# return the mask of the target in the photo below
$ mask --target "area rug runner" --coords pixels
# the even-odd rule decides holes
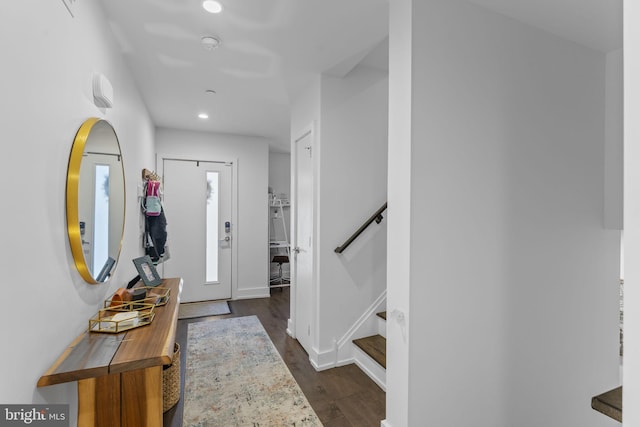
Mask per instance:
[[[183,319],[201,317],[216,315],[228,314],[230,313],[229,304],[225,301],[203,301],[205,302],[182,303],[180,304],[178,318]]]
[[[256,316],[245,316],[192,323],[188,325],[184,404],[183,427],[322,427],[321,423]]]

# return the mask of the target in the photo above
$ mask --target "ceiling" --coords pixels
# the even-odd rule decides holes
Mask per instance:
[[[112,29],[130,66],[152,118],[157,126],[268,137],[271,150],[288,152],[290,143],[289,130],[290,103],[303,87],[308,86],[313,77],[348,60],[359,53],[368,51],[384,40],[388,33],[388,0],[220,0],[224,7],[221,14],[211,14],[204,11],[199,0],[103,0],[102,4]],[[200,42],[203,36],[214,36],[221,40],[220,46],[207,52]],[[210,117],[205,120],[197,118],[200,112],[206,112]]]
[[[220,0],[225,9],[219,14],[210,14],[204,11],[199,0],[102,0],[109,24],[130,66],[152,118],[157,126],[181,129],[259,136],[267,138],[271,150],[289,152],[289,122],[291,101],[321,72],[344,76],[361,61],[370,66],[387,67],[389,0]],[[467,0],[594,49],[609,51],[622,46],[622,0]],[[217,48],[206,50],[200,40],[206,36],[218,38],[221,42]],[[200,112],[208,113],[209,119],[197,118]]]

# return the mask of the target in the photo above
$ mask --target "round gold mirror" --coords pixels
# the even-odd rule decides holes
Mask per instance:
[[[114,129],[107,121],[96,118],[90,118],[85,121],[79,129],[75,137],[69,161],[67,177],[66,196],[67,222],[68,234],[72,253],[77,270],[86,282],[94,284],[104,282],[112,275],[120,253],[124,228],[125,206],[125,193],[124,170],[119,142]]]

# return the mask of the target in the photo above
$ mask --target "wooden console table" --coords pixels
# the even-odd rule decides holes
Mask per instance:
[[[155,317],[151,324],[117,334],[86,332],[77,337],[37,383],[39,387],[74,381],[78,381],[78,425],[102,427],[153,427],[162,426],[163,412],[162,367],[172,362],[177,324],[182,278],[163,279],[161,286],[171,288],[168,304],[155,308]]]

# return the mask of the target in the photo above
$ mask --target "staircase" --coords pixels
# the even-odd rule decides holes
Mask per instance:
[[[353,340],[354,348],[354,359],[356,364],[375,382],[386,392],[386,311],[377,313],[378,321],[378,334]]]

